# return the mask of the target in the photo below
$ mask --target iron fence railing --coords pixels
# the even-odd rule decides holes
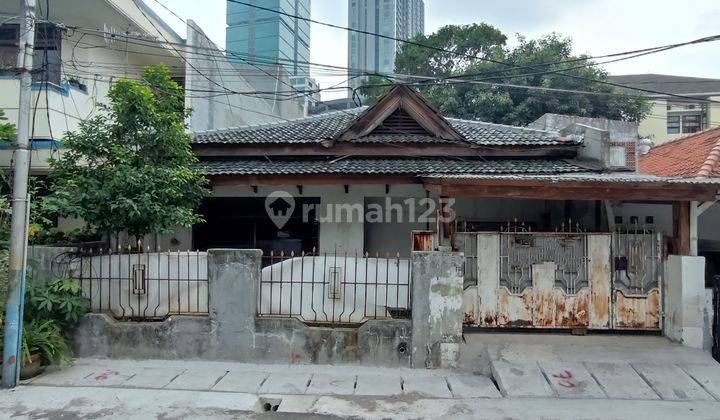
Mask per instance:
[[[139,251],[128,248],[117,248],[112,250],[84,250],[67,257],[68,275],[77,281],[86,297],[90,300],[92,312],[107,313],[118,319],[143,320],[162,320],[171,315],[208,315],[208,286],[207,253],[196,251],[182,251],[152,252],[148,249]]]
[[[258,317],[277,317],[296,318],[307,323],[336,324],[357,324],[373,319],[410,318],[412,277],[410,260],[387,254],[383,257],[379,255],[338,253],[273,253],[263,256],[265,267],[262,271],[259,290]]]

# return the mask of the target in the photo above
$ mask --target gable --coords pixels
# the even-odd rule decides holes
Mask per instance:
[[[398,136],[421,135],[444,140],[457,141],[464,141],[463,136],[422,98],[419,93],[404,85],[398,85],[392,89],[373,106],[369,108],[354,121],[335,139],[342,141],[351,141],[375,134],[381,134],[385,136]]]
[[[370,133],[370,135],[392,135],[396,134],[409,135],[423,135],[432,136],[432,134],[419,123],[406,111],[402,108],[398,108]]]

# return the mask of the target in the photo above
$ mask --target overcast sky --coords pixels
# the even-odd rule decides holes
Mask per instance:
[[[426,0],[426,33],[430,33],[447,24],[467,24],[481,22],[492,24],[511,37],[518,33],[531,38],[554,32],[571,37],[574,41],[575,53],[598,55],[681,42],[720,33],[720,0],[687,0],[683,2],[664,0]],[[613,74],[644,73],[648,72],[703,77],[720,78],[720,41],[684,47],[666,52],[611,64],[605,68]],[[156,1],[161,1],[183,18],[193,18],[220,47],[225,48],[225,0],[144,0],[183,36],[186,32],[182,23],[157,5]],[[347,32],[313,24],[311,36],[311,62],[347,67]],[[347,0],[312,0],[312,17],[320,21],[347,26]],[[315,73],[322,88],[342,82],[346,77]],[[346,93],[325,94],[324,99],[330,99]]]

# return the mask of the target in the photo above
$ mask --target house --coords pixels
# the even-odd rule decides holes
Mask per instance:
[[[640,171],[644,173],[667,177],[679,177],[689,179],[720,179],[720,127],[708,130],[671,141],[653,148],[640,158]],[[697,232],[699,254],[706,256],[708,263],[708,269],[706,273],[706,283],[711,284],[712,275],[720,275],[720,230],[716,229],[720,222],[720,203],[709,206],[701,207],[704,211],[699,214]]]
[[[679,282],[678,264],[703,264],[702,259],[685,259],[695,253],[696,241],[690,230],[697,227],[697,203],[713,202],[720,188],[720,179],[668,176],[636,173],[633,162],[614,159],[610,149],[616,145],[607,130],[574,122],[557,132],[446,118],[433,109],[417,92],[406,86],[396,86],[374,106],[327,113],[293,121],[195,133],[191,144],[212,182],[213,195],[202,207],[207,222],[192,231],[193,249],[225,248],[262,249],[265,256],[292,255],[319,255],[324,260],[369,256],[404,259],[419,251],[445,250],[463,252],[465,323],[480,328],[566,328],[664,330],[667,335],[694,346],[702,346],[704,329],[699,325],[679,327],[683,317],[666,318],[663,314],[688,297],[681,292],[664,293]],[[265,204],[268,197],[279,192],[294,199],[294,211],[282,228],[270,222]],[[640,217],[640,211],[657,211],[662,217]],[[681,281],[702,283],[702,276]]]
[[[720,104],[711,101],[720,101],[720,79],[715,79],[655,74],[610,75],[609,81],[622,85],[645,90],[652,102],[652,107],[648,115],[639,125],[639,132],[642,137],[647,137],[659,144],[710,128],[718,126],[720,122]]]
[[[43,2],[39,2],[34,65],[37,70],[33,77],[32,97],[34,121],[31,140],[33,173],[45,173],[48,169],[47,158],[61,154],[63,133],[78,129],[80,121],[96,115],[99,110],[97,103],[107,103],[107,93],[113,82],[121,77],[138,78],[144,67],[163,63],[170,68],[173,78],[186,89],[186,104],[195,111],[188,122],[192,130],[204,130],[287,119],[303,115],[298,101],[281,100],[270,95],[261,98],[231,94],[226,92],[256,90],[232,66],[225,56],[192,21],[188,21],[187,38],[177,33],[142,1],[126,0],[57,0],[50,3],[50,10],[45,10]],[[3,19],[0,29],[0,108],[5,110],[10,122],[17,122],[20,85],[16,67],[20,27],[17,20]],[[6,168],[11,165],[12,145],[5,145],[0,151],[0,166]],[[1,13],[12,16],[19,14],[19,2],[7,1],[0,8]],[[265,73],[262,77],[272,79],[272,86],[281,82]],[[217,94],[207,94],[216,90]]]

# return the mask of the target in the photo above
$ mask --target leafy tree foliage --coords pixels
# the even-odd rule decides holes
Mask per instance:
[[[4,110],[0,109],[0,142],[14,142],[16,139],[16,130],[14,124],[10,123],[2,122],[7,120]]]
[[[184,95],[181,87],[171,79],[167,66],[147,67],[139,82],[123,79],[116,82],[108,93],[109,103],[100,114],[81,123],[78,131],[67,134],[63,141],[66,151],[61,159],[51,161],[54,191],[50,199],[60,215],[80,218],[99,231],[108,234],[124,231],[138,238],[150,233],[167,233],[177,225],[188,227],[202,220],[195,210],[207,192],[207,181],[194,165],[197,161],[190,148],[185,120],[191,111],[184,108]]]
[[[554,113],[635,121],[641,120],[649,110],[649,102],[635,93],[605,84],[563,76],[557,72],[603,81],[607,80],[608,74],[598,67],[582,66],[587,61],[574,61],[558,64],[549,63],[587,58],[572,56],[572,39],[553,34],[531,41],[519,35],[515,46],[508,46],[506,35],[486,23],[460,26],[449,25],[428,36],[421,35],[414,39],[418,43],[461,54],[476,55],[486,60],[480,60],[410,44],[405,44],[396,59],[396,74],[401,75],[417,75],[433,77],[435,80],[416,87],[433,106],[444,115],[512,125],[526,125],[546,113]],[[364,84],[362,92],[370,103],[374,103],[389,90],[387,78],[372,75]],[[499,84],[508,84],[593,92],[598,94],[567,93],[503,86]],[[463,80],[475,80],[483,83],[456,83]],[[524,68],[516,68],[498,63],[507,63]],[[451,77],[446,82],[436,79]]]

